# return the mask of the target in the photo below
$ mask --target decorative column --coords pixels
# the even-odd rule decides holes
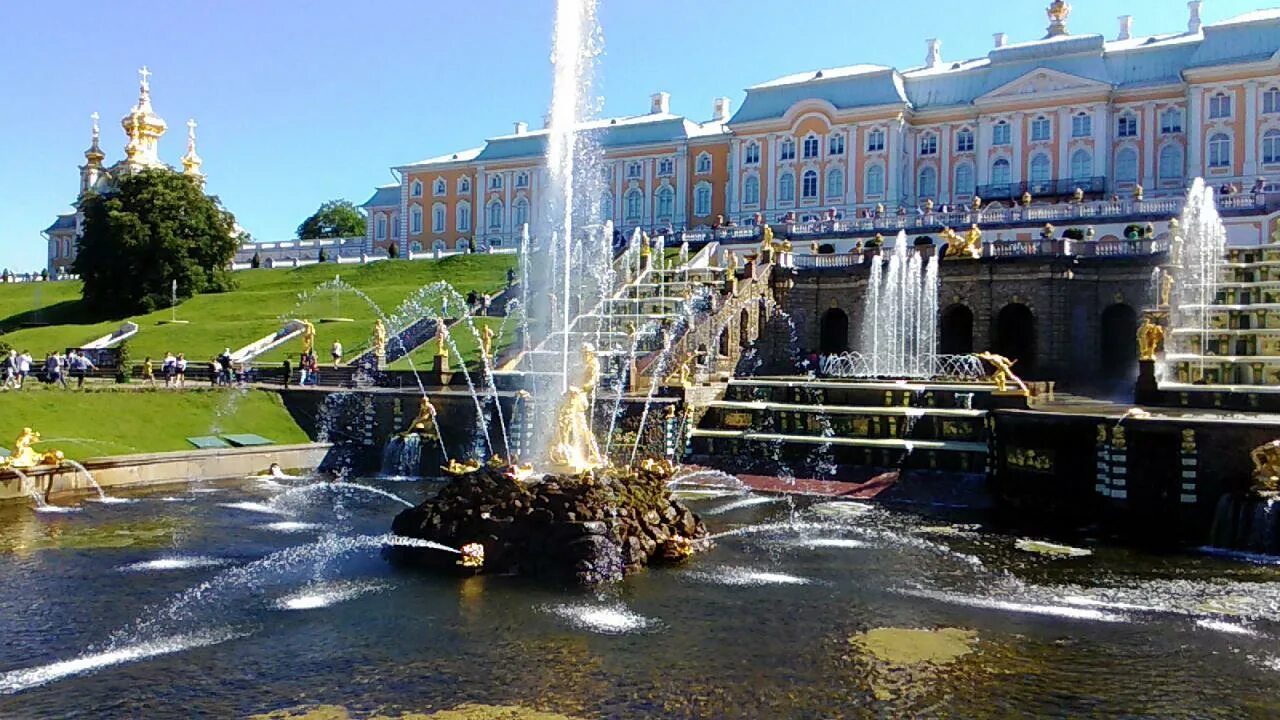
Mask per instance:
[[[1107,177],[1111,147],[1111,115],[1109,105],[1103,104],[1095,114],[1094,132],[1093,177]]]
[[[1012,156],[1011,163],[1011,183],[1015,185],[1023,181],[1024,175],[1023,165],[1025,160],[1023,150],[1023,128],[1025,116],[1021,112],[1013,114],[1010,121],[1011,129]]]
[[[1246,180],[1253,178],[1258,174],[1258,138],[1257,134],[1258,124],[1258,81],[1250,79],[1245,85],[1245,108],[1243,133],[1244,151],[1244,164],[1242,172]]]
[[[1187,158],[1186,177],[1204,177],[1203,156],[1203,126],[1202,93],[1199,87],[1189,87],[1188,108],[1185,131],[1187,142]]]
[[[1154,188],[1158,187],[1158,182],[1155,173],[1155,149],[1158,139],[1158,131],[1155,106],[1154,102],[1148,102],[1144,109],[1142,117],[1142,125],[1140,135],[1143,143],[1142,170],[1140,184],[1145,187]]]
[[[939,148],[940,166],[938,182],[938,203],[945,203],[950,202],[951,182],[951,150],[953,129],[951,125],[943,125],[939,132]]]

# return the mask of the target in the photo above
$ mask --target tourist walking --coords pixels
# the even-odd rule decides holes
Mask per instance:
[[[336,370],[340,365],[341,359],[343,352],[343,347],[339,340],[335,340],[332,345],[331,351],[331,355],[333,363],[333,366]]]
[[[232,386],[232,363],[231,352],[228,346],[224,351],[217,359],[217,363],[219,371],[219,382],[228,386]]]
[[[142,381],[152,386],[155,386],[154,367],[151,356],[145,356],[142,367]]]
[[[59,359],[56,353],[51,351],[47,354],[45,362],[44,371],[45,381],[50,384],[60,383],[64,389],[68,386],[62,372]]]
[[[29,351],[24,350],[18,356],[17,388],[21,389],[24,385],[31,372],[33,359]]]
[[[87,374],[90,370],[96,369],[96,367],[83,352],[76,350],[71,352],[70,361],[71,374],[76,378],[77,384],[77,389],[82,389],[84,385],[84,381]]]
[[[176,358],[171,352],[167,351],[162,361],[162,372],[165,382],[165,387],[171,387],[176,376]]]
[[[292,364],[290,359],[287,355],[282,364],[283,368],[283,387],[288,389],[290,386],[292,371]]]
[[[183,353],[179,353],[175,360],[175,374],[178,387],[183,388],[185,387],[185,374],[188,363]]]
[[[13,349],[0,360],[0,378],[2,378],[2,383],[0,388],[6,389],[16,388],[16,381],[17,353]]]

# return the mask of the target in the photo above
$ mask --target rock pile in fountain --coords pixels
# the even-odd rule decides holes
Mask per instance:
[[[651,563],[678,563],[706,544],[707,530],[698,515],[670,495],[667,488],[671,467],[648,461],[639,468],[603,469],[578,475],[547,475],[536,481],[522,480],[512,469],[490,465],[457,476],[433,498],[398,515],[391,528],[394,534],[459,547],[476,542],[484,545],[483,573],[510,573],[587,585],[613,582]],[[398,556],[442,569],[456,566],[457,556],[414,548],[397,548]]]

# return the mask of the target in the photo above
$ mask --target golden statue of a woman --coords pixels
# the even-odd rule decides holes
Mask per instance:
[[[481,336],[482,334],[481,342],[483,357],[492,363],[493,358],[493,349],[494,331],[490,325],[486,324],[482,327]]]
[[[448,357],[447,343],[448,331],[446,324],[443,318],[438,318],[436,322],[436,338],[437,348],[436,355],[440,357]]]
[[[1140,360],[1154,360],[1164,342],[1164,328],[1153,322],[1148,316],[1139,327],[1137,331],[1137,341]]]
[[[303,350],[303,354],[309,354],[314,352],[314,347],[316,334],[314,326],[311,322],[305,320],[301,321],[303,327],[303,332],[302,336]]]
[[[425,394],[421,399],[417,417],[401,435],[409,435],[414,434],[435,439],[439,438],[435,409]]]
[[[385,325],[381,319],[377,319],[374,324],[373,333],[373,347],[375,355],[379,357],[384,357],[386,351],[387,335]]]

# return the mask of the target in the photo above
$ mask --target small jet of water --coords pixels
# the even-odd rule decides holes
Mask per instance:
[[[577,628],[597,633],[617,635],[646,629],[653,625],[654,621],[632,612],[620,604],[608,605],[574,604],[559,604],[541,608],[544,612],[549,612],[568,621]]]
[[[117,568],[122,572],[140,572],[181,570],[199,568],[216,567],[228,564],[227,560],[219,558],[204,556],[188,556],[186,557],[168,557],[134,563]]]
[[[308,610],[326,607],[387,589],[389,586],[383,583],[371,582],[358,583],[354,582],[336,582],[312,585],[278,599],[275,604],[277,609],[286,610]]]
[[[689,573],[689,577],[714,584],[733,586],[794,585],[804,585],[812,583],[811,579],[784,573],[758,570],[741,567],[723,567]]]

